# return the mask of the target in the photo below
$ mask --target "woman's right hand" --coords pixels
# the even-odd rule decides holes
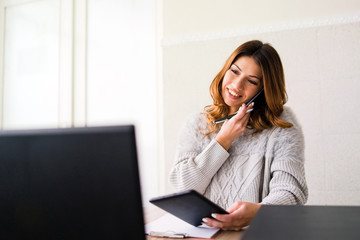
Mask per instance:
[[[258,203],[244,202],[236,202],[230,206],[227,210],[230,214],[212,214],[212,218],[204,218],[203,221],[207,226],[211,227],[220,228],[224,230],[233,230],[238,231],[242,229],[243,227],[248,226],[262,205]]]
[[[247,107],[244,103],[241,107],[240,111],[238,111],[236,115],[230,119],[226,120],[223,124],[219,132],[216,137],[216,141],[226,150],[228,150],[232,144],[233,140],[242,135],[246,128],[250,115],[250,113],[246,113],[246,111],[254,107],[254,102]]]

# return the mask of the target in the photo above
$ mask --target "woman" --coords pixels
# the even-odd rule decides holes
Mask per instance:
[[[292,112],[288,107],[283,107],[287,99],[283,68],[279,55],[271,45],[256,40],[243,43],[230,56],[222,69],[213,80],[210,87],[210,93],[214,104],[205,107],[204,111],[191,117],[184,125],[180,135],[175,165],[171,171],[169,179],[172,185],[178,190],[194,189],[219,205],[227,209],[230,214],[213,214],[213,218],[204,218],[203,222],[209,226],[230,230],[239,230],[243,227],[248,225],[262,204],[304,204],[307,200],[308,193],[304,170],[304,141],[301,128]],[[218,125],[213,121],[235,113],[235,116]],[[263,88],[263,92],[256,99],[252,105],[244,105]]]

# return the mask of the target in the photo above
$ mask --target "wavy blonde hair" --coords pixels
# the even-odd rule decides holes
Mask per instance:
[[[220,118],[228,116],[231,108],[224,102],[222,95],[222,85],[225,74],[234,62],[239,58],[243,56],[252,57],[261,69],[262,75],[262,81],[264,89],[264,94],[261,94],[255,102],[255,106],[254,110],[251,114],[248,124],[248,128],[255,129],[255,132],[261,132],[262,130],[277,126],[283,128],[288,128],[292,126],[291,123],[281,120],[279,117],[283,111],[283,106],[287,100],[287,94],[285,88],[285,81],[283,68],[280,57],[275,49],[270,44],[266,43],[265,44],[258,40],[252,40],[241,45],[229,56],[220,72],[216,76],[213,80],[210,86],[210,94],[213,100],[213,104],[209,105],[204,108],[206,114],[208,129],[207,135],[215,132],[220,129],[221,124],[213,124],[213,121]]]

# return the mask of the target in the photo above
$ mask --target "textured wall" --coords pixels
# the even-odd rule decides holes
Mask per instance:
[[[166,176],[173,163],[177,136],[179,128],[186,117],[193,112],[201,110],[204,106],[211,103],[208,91],[209,85],[215,75],[219,71],[229,54],[240,44],[251,39],[258,39],[272,44],[278,51],[282,59],[285,71],[287,88],[289,99],[287,105],[292,107],[303,127],[306,143],[306,173],[310,194],[308,204],[347,205],[360,205],[360,126],[357,122],[360,118],[360,102],[357,93],[360,89],[360,22],[358,17],[351,21],[319,22],[315,24],[284,26],[276,25],[271,29],[261,29],[257,31],[220,32],[210,35],[195,35],[191,38],[173,40],[164,43],[163,50],[163,97],[165,166],[166,174],[163,181],[167,183]],[[165,192],[173,192],[172,188],[166,183]]]

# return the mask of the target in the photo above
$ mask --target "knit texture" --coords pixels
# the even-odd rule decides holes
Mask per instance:
[[[248,129],[241,136],[234,140],[227,152],[215,139],[217,132],[204,138],[204,132],[206,128],[206,119],[204,113],[199,113],[192,116],[186,121],[180,132],[175,160],[175,164],[170,173],[169,180],[177,191],[194,189],[222,207],[227,208],[235,202],[240,201],[269,204],[283,204],[290,205],[306,203],[308,195],[304,169],[304,137],[300,126],[294,114],[289,107],[285,107],[280,119],[293,123],[293,127],[284,129],[275,127],[263,131],[257,134],[252,134],[254,130]]]

